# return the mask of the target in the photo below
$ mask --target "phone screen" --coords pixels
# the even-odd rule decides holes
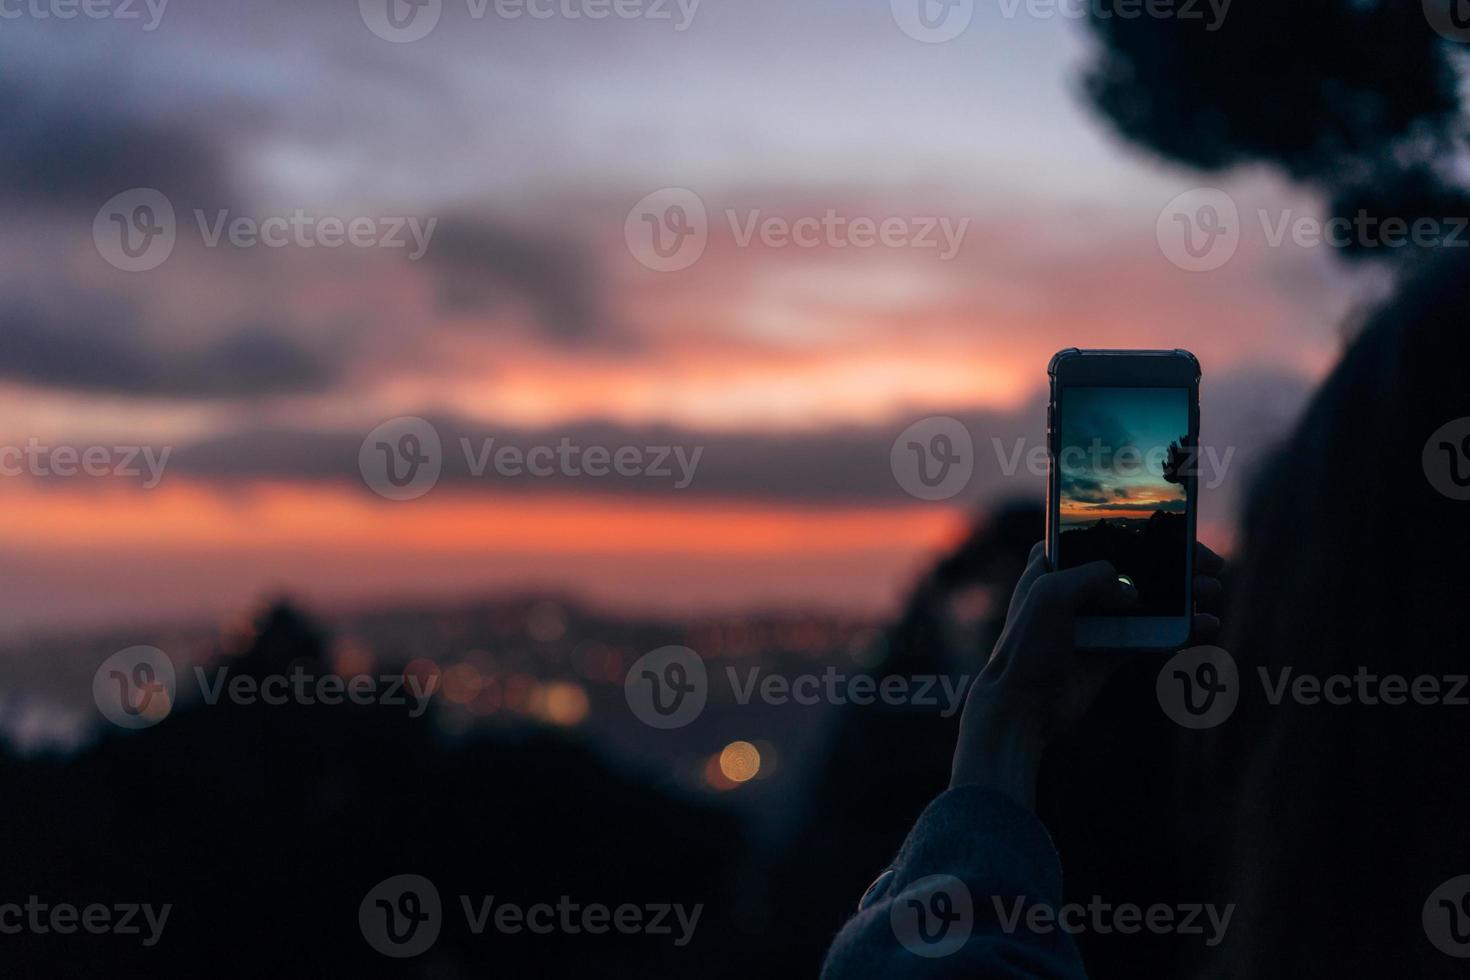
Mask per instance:
[[[1093,387],[1067,386],[1058,391],[1057,453],[1058,481],[1058,567],[1063,569],[1107,559],[1138,589],[1138,604],[1114,616],[1185,616],[1189,505],[1186,474],[1193,463],[1189,408],[1190,390],[1183,387]]]

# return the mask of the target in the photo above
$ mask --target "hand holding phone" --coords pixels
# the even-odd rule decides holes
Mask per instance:
[[[1051,740],[1070,729],[1084,716],[1111,675],[1134,651],[1079,650],[1074,641],[1078,613],[1086,606],[1127,610],[1134,603],[1110,565],[1099,561],[1063,571],[1050,571],[1043,542],[1036,545],[1013,592],[1003,631],[986,665],[968,691],[951,773],[951,786],[978,785],[1001,791],[1026,807],[1032,806],[1042,752]],[[1219,596],[1222,560],[1203,545],[1196,545],[1192,562],[1199,573],[1194,589],[1202,596]],[[1219,627],[1217,618],[1202,613],[1194,619],[1194,638],[1205,639]]]

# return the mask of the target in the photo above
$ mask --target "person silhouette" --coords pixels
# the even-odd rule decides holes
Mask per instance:
[[[1198,944],[1171,973],[1238,980],[1386,975],[1461,977],[1470,951],[1470,838],[1462,832],[1470,788],[1456,771],[1470,696],[1462,602],[1470,589],[1470,522],[1455,467],[1470,465],[1470,349],[1459,323],[1470,300],[1470,256],[1447,252],[1417,274],[1373,316],[1314,397],[1298,427],[1258,477],[1247,504],[1222,643],[1238,667],[1239,706],[1221,725],[1175,738],[1174,810],[1160,814],[1164,824],[1195,818],[1192,854],[1156,853],[1158,862],[1187,861],[1197,870],[1198,899],[1236,911],[1216,944]],[[1076,947],[1062,929],[1039,933],[1005,919],[986,897],[1010,895],[1055,908],[1061,893],[1060,867],[1050,840],[1031,810],[1042,748],[1086,710],[1116,657],[1080,657],[1068,641],[1070,616],[1083,597],[1126,602],[1103,564],[1055,574],[1040,566],[1038,553],[1017,587],[1005,630],[965,708],[950,787],[918,818],[892,867],[875,882],[829,950],[823,976],[1078,977],[1085,971]],[[935,955],[921,946],[962,891],[971,898],[962,939]],[[1202,550],[1200,569],[1218,574],[1219,560]]]

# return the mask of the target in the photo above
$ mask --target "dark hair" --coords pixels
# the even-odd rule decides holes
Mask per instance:
[[[1258,480],[1247,507],[1224,644],[1240,667],[1241,701],[1234,716],[1208,736],[1203,768],[1224,808],[1224,832],[1232,844],[1213,878],[1240,905],[1223,946],[1209,952],[1203,975],[1232,977],[1465,976],[1466,965],[1432,946],[1420,915],[1437,886],[1470,870],[1470,785],[1463,751],[1470,738],[1470,706],[1366,703],[1354,694],[1346,704],[1300,703],[1289,692],[1270,704],[1262,671],[1274,689],[1284,676],[1385,675],[1452,677],[1470,672],[1470,504],[1439,493],[1428,477],[1423,457],[1429,437],[1448,422],[1470,416],[1470,363],[1464,338],[1470,306],[1470,257],[1444,255],[1371,318],[1312,402],[1298,428]]]

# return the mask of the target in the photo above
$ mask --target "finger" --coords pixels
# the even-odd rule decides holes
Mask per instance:
[[[1202,543],[1196,541],[1194,557],[1195,570],[1205,575],[1217,575],[1223,568],[1225,563],[1223,558]]]
[[[1119,580],[1115,566],[1109,561],[1098,561],[1042,576],[1031,591],[1050,614],[1074,614],[1085,605],[1093,604],[1108,608],[1123,608],[1137,600],[1137,588]]]
[[[1023,600],[1013,600],[1004,633],[992,653],[989,663],[992,668],[1004,671],[1009,665],[1007,637],[1014,631],[1045,638],[1041,644],[1048,656],[1061,654],[1072,647],[1073,616],[1084,603],[1094,602],[1105,608],[1118,608],[1137,600],[1136,588],[1119,583],[1114,565],[1104,560],[1058,572],[1047,572],[1038,577]]]
[[[1211,576],[1198,575],[1193,578],[1193,589],[1195,598],[1199,601],[1210,602],[1216,599],[1221,595],[1222,587],[1220,580]]]
[[[1047,572],[1047,564],[1045,554],[1045,542],[1037,542],[1032,548],[1028,557],[1027,564],[1013,591],[1012,606],[1026,595],[1037,579]]]

